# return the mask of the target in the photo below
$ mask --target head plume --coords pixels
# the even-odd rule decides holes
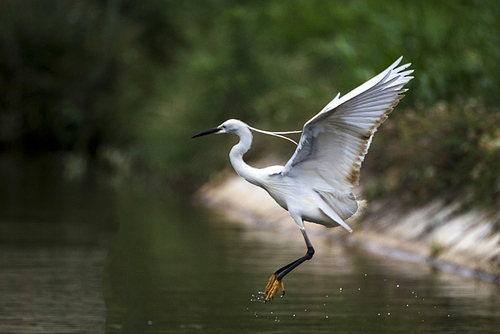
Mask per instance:
[[[272,132],[258,129],[250,126],[248,126],[250,130],[260,133],[274,136],[285,139],[295,144],[296,145],[298,145],[297,142],[292,139],[285,136],[283,135],[291,134],[295,134],[303,132],[299,130],[294,131],[276,132]]]

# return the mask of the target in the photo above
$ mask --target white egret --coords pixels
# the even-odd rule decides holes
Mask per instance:
[[[411,64],[398,66],[402,58],[401,57],[384,71],[342,97],[340,93],[317,114],[305,123],[297,149],[285,166],[273,166],[261,169],[251,167],[243,161],[243,155],[250,149],[253,137],[251,131],[256,131],[280,136],[288,132],[269,132],[255,129],[238,120],[230,119],[215,128],[196,134],[193,138],[213,133],[233,133],[239,136],[240,140],[231,150],[229,155],[231,163],[235,171],[249,182],[265,189],[280,206],[287,210],[302,232],[307,248],[307,253],[298,259],[276,270],[270,279],[265,289],[265,300],[273,299],[281,286],[284,295],[283,277],[314,255],[314,249],[306,233],[304,221],[312,222],[329,227],[341,226],[351,233],[351,227],[344,221],[357,211],[358,205],[351,189],[358,184],[360,168],[376,130],[387,118],[389,114],[398,103],[406,89],[402,89],[413,77],[409,76],[414,70],[406,70]]]

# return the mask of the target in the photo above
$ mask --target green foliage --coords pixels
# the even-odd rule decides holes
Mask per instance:
[[[227,152],[233,141],[218,137],[197,141],[188,139],[193,133],[218,125],[227,118],[239,118],[257,127],[276,130],[298,129],[340,91],[344,94],[382,70],[402,54],[412,64],[416,78],[409,83],[410,91],[377,136],[364,168],[399,176],[388,185],[381,178],[370,193],[405,192],[423,200],[444,191],[461,192],[468,191],[489,203],[498,202],[498,132],[498,88],[500,84],[500,3],[496,1],[324,0],[252,1],[210,0],[206,1],[112,0],[108,2],[52,0],[43,1],[5,0],[0,3],[0,148],[69,150],[97,155],[108,147],[118,148],[133,161],[185,187],[227,165]],[[276,139],[273,150],[281,152],[284,161],[294,148]],[[269,137],[264,144],[256,135],[255,149],[260,158],[269,148]]]
[[[499,124],[495,116],[498,106],[497,95],[500,82],[500,68],[496,59],[500,59],[500,29],[497,17],[500,7],[496,2],[368,1],[272,1],[229,5],[213,10],[213,25],[196,39],[196,48],[183,55],[178,70],[178,82],[175,100],[189,96],[189,102],[171,110],[171,114],[184,114],[177,124],[187,122],[197,131],[217,125],[228,118],[240,118],[255,126],[273,130],[299,129],[306,120],[317,112],[339,91],[345,93],[379,72],[402,54],[415,70],[415,78],[409,85],[410,90],[394,114],[407,114],[420,122],[420,134],[431,143],[412,152],[413,141],[378,140],[378,134],[375,143],[397,145],[407,156],[391,156],[391,152],[383,152],[396,164],[401,164],[404,157],[410,171],[402,185],[411,184],[412,197],[429,198],[443,191],[462,191],[477,187],[476,195],[497,199],[495,185],[495,149],[487,154],[473,139],[466,145],[473,154],[461,152],[465,131],[483,133],[483,122],[491,124],[488,134],[494,139],[496,135],[490,130]],[[176,147],[183,145],[184,163],[170,169],[181,167],[199,174],[227,164],[226,155],[232,142],[210,138],[194,145],[186,140],[184,129],[176,136],[164,135],[163,143],[174,142]],[[448,100],[450,114],[438,123],[422,112],[416,113],[416,106],[432,106]],[[481,101],[481,114],[475,115],[461,109],[473,99]],[[291,155],[287,143],[273,142],[272,153],[283,150],[283,160]],[[371,158],[364,167],[381,170],[384,164]],[[261,150],[268,150],[270,139],[262,145],[258,141],[254,146]],[[471,170],[482,171],[472,183],[469,179]],[[408,125],[401,132],[414,133],[413,125]],[[413,152],[421,152],[428,148],[424,155],[410,157]],[[479,161],[485,164],[483,169],[471,165]],[[429,185],[420,182],[423,176],[427,177]]]

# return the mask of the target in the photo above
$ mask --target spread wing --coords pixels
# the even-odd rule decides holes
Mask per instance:
[[[412,79],[409,75],[413,70],[404,71],[410,64],[397,67],[403,58],[401,57],[384,71],[342,97],[339,94],[315,116],[308,121],[304,126],[301,138],[295,153],[282,170],[281,175],[301,179],[318,191],[328,202],[341,198],[355,202],[350,189],[358,184],[360,167],[371,143],[373,135],[379,126],[387,119],[388,115],[403,97],[406,90],[402,87]],[[343,215],[336,210],[341,216],[349,216],[353,213]]]

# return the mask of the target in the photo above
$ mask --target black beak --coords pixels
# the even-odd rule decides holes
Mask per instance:
[[[193,136],[190,138],[194,138],[210,134],[215,133],[216,133],[222,130],[223,129],[219,127],[215,127],[217,128],[214,128],[204,131]]]

